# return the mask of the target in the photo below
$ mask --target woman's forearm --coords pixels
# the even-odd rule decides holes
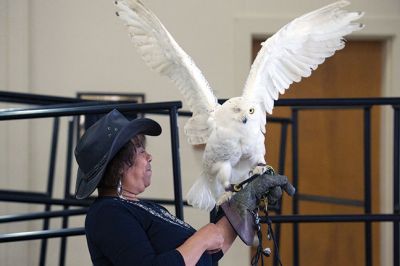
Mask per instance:
[[[184,259],[185,263],[186,266],[195,265],[199,260],[202,255],[206,250],[206,246],[205,246],[203,241],[195,234],[193,236],[188,239],[180,246],[177,249],[180,253]]]
[[[222,250],[225,255],[226,252],[232,245],[237,236],[237,234],[226,217],[224,215],[216,224],[218,228],[219,228],[224,239],[224,242],[222,246]]]

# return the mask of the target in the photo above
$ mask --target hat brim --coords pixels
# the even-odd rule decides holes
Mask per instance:
[[[161,127],[158,123],[153,120],[145,118],[141,118],[130,121],[129,124],[122,128],[115,138],[107,155],[107,157],[103,164],[99,167],[97,172],[94,176],[89,179],[85,176],[84,172],[78,167],[75,195],[76,199],[82,199],[86,198],[92,194],[96,188],[103,176],[106,168],[109,162],[113,159],[116,154],[130,139],[139,134],[154,136],[160,135],[162,131]]]

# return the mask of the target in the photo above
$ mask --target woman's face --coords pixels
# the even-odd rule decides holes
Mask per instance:
[[[151,183],[151,177],[152,173],[151,166],[152,156],[146,151],[144,147],[139,147],[136,151],[136,157],[134,161],[132,166],[126,169],[124,174],[122,180],[123,189],[125,189],[130,192],[136,194],[136,195],[144,191],[146,187],[148,187]]]

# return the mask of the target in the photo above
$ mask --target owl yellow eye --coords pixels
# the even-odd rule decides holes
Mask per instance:
[[[253,114],[255,110],[253,109],[255,108],[250,108],[249,111],[250,114]]]

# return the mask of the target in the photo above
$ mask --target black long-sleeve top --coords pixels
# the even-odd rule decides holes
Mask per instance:
[[[185,242],[196,231],[191,226],[172,215],[163,207],[157,204],[147,201],[132,201],[121,199],[117,197],[99,197],[90,207],[86,217],[85,226],[86,236],[90,254],[94,266],[116,265],[120,266],[129,265],[138,265],[143,266],[152,265],[175,266],[184,265],[184,261],[182,255],[175,249]],[[202,256],[197,264],[199,266],[211,266],[214,261],[218,261],[224,253],[220,252],[211,255],[205,252]]]

